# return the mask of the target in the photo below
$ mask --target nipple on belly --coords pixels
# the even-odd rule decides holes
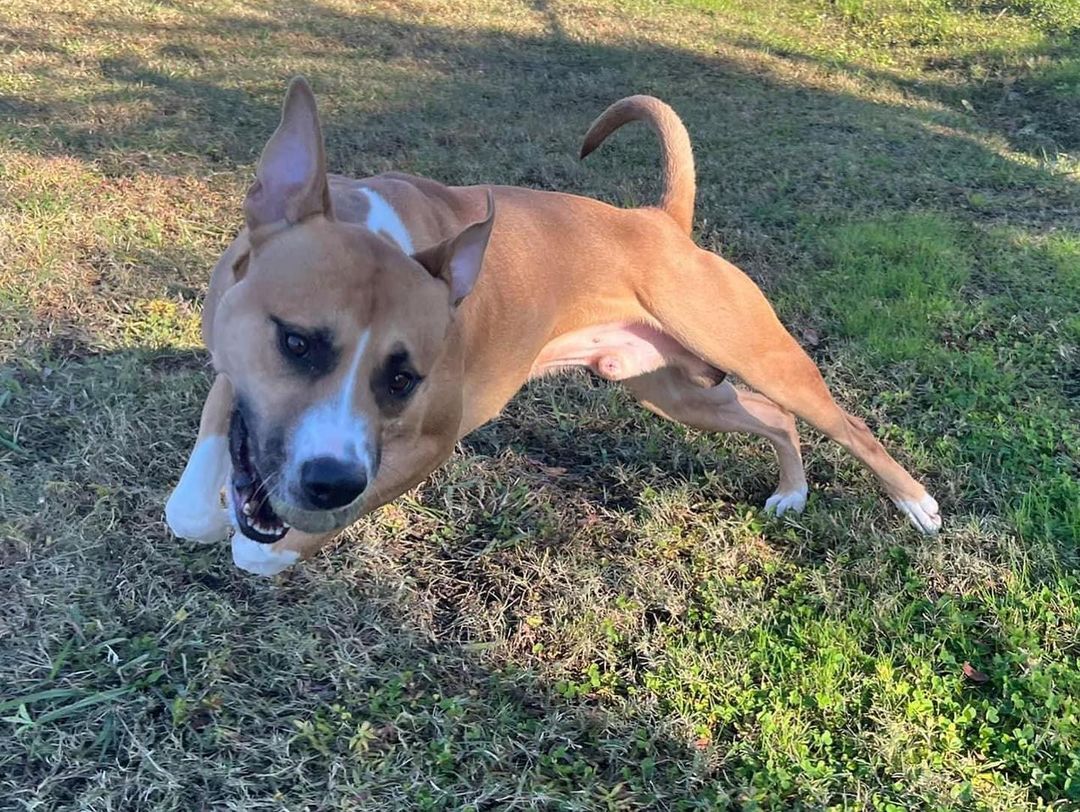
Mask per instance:
[[[594,359],[591,365],[596,374],[607,380],[614,381],[621,380],[632,376],[634,373],[628,371],[627,365],[622,357],[618,354],[605,354],[599,356]]]

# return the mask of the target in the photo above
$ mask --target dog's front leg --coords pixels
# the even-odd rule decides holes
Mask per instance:
[[[203,408],[198,438],[178,483],[168,500],[165,509],[166,521],[171,531],[178,537],[206,543],[224,540],[230,532],[232,525],[227,512],[221,503],[221,493],[226,484],[231,468],[228,445],[228,426],[233,403],[232,385],[224,375],[217,375]]]

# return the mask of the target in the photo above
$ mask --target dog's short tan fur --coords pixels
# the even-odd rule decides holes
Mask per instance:
[[[793,413],[843,445],[877,475],[887,493],[921,530],[934,533],[941,524],[935,500],[881,447],[862,421],[845,413],[833,401],[816,367],[782,325],[756,285],[734,266],[690,240],[695,178],[688,136],[674,112],[658,100],[642,96],[621,100],[597,119],[586,137],[583,156],[626,121],[644,120],[660,135],[665,185],[661,207],[628,210],[567,194],[508,187],[449,188],[425,179],[393,174],[356,181],[326,174],[316,106],[307,84],[297,79],[289,88],[281,125],[267,146],[245,205],[247,225],[215,267],[204,311],[204,337],[219,376],[206,403],[196,448],[216,448],[217,466],[235,400],[246,402],[260,427],[276,427],[286,437],[318,403],[329,402],[344,385],[349,357],[358,352],[348,413],[365,426],[379,464],[356,502],[321,516],[292,504],[288,494],[268,484],[271,504],[293,527],[282,540],[254,551],[262,563],[236,559],[252,571],[271,572],[313,553],[344,525],[413,487],[449,456],[459,439],[497,414],[528,378],[567,366],[585,365],[608,379],[623,381],[648,410],[703,430],[752,432],[771,440],[780,464],[780,485],[768,508],[801,510],[807,493]],[[297,376],[282,359],[270,317],[330,332],[343,360],[317,377]],[[374,371],[393,347],[405,347],[424,380],[401,409],[389,414],[372,396]],[[221,482],[182,482],[166,511],[177,534],[198,537],[199,514],[217,510]],[[374,204],[391,207],[390,230],[370,229]],[[730,372],[761,394],[739,391],[722,377]],[[400,225],[413,255],[392,240]],[[200,477],[192,462],[184,478]],[[268,482],[278,471],[260,472]]]

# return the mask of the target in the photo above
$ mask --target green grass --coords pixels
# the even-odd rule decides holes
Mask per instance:
[[[34,0],[0,10],[0,808],[22,809],[993,809],[1080,809],[1080,388],[1080,21],[1070,0],[802,0],[770,5],[747,0],[303,3]],[[573,158],[588,122],[614,98],[648,91],[674,104],[693,135],[699,174],[697,238],[757,278],[838,394],[939,497],[947,522],[940,538],[917,537],[849,457],[808,430],[804,444],[813,494],[805,515],[776,521],[760,513],[777,471],[761,442],[686,431],[643,414],[621,390],[577,374],[528,386],[500,419],[472,436],[431,482],[365,520],[323,556],[270,582],[234,570],[226,547],[178,544],[162,525],[162,505],[183,464],[210,379],[196,328],[209,267],[240,224],[240,201],[291,74],[307,73],[322,101],[332,168],[358,176],[394,168],[457,183],[492,181],[568,190],[632,206],[655,199],[659,157],[652,137],[629,128],[583,165]]]
[[[824,245],[831,258],[828,270],[817,283],[826,294],[825,301],[844,338],[860,341],[878,362],[891,363],[917,360],[928,352],[938,332],[955,323],[960,314],[957,293],[968,280],[970,259],[957,245],[957,236],[947,220],[933,215],[902,216],[845,224]]]

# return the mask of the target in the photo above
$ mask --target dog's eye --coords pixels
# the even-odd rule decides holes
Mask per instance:
[[[417,377],[410,372],[402,370],[394,373],[390,378],[388,382],[389,393],[398,398],[403,398],[410,394],[415,387],[418,381]]]
[[[329,373],[337,363],[338,352],[334,345],[334,334],[327,328],[304,328],[292,325],[271,315],[271,320],[276,327],[278,351],[293,372],[309,376],[321,376]]]
[[[398,416],[407,406],[411,397],[425,379],[411,364],[408,352],[404,348],[399,346],[387,357],[385,361],[374,373],[370,385],[378,405],[383,412],[390,416]]]
[[[308,339],[296,333],[286,333],[283,338],[284,346],[288,353],[298,358],[303,358],[308,354],[310,347]]]

